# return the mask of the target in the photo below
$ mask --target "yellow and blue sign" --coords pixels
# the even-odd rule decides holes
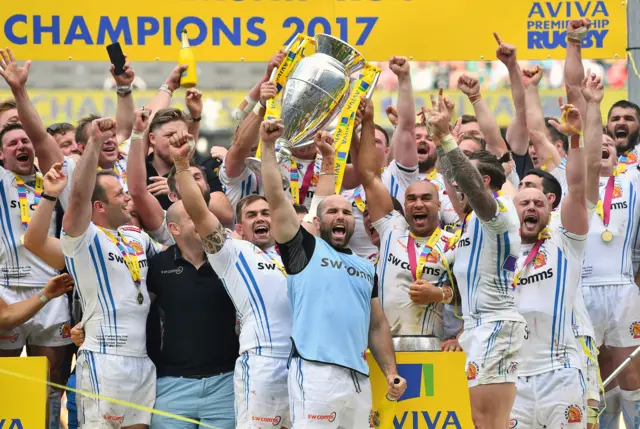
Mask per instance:
[[[21,357],[17,358],[0,358],[0,369],[6,371],[34,378],[42,381],[42,383],[31,383],[5,373],[0,373],[0,385],[3,393],[0,402],[0,429],[22,429],[41,428],[45,427],[46,418],[48,363],[46,357]]]
[[[30,0],[25,2],[5,2],[0,20],[0,46],[13,46],[22,58],[36,60],[60,60],[70,57],[83,61],[105,61],[107,57],[104,46],[118,40],[132,61],[176,61],[180,45],[180,33],[187,28],[197,61],[266,61],[299,34],[313,36],[318,33],[331,34],[353,45],[370,61],[386,61],[392,55],[412,56],[419,61],[468,60],[495,59],[496,45],[491,32],[497,31],[504,40],[517,46],[519,59],[562,59],[565,55],[567,25],[571,19],[588,18],[593,24],[583,42],[584,58],[623,58],[626,46],[626,3],[619,0],[573,0],[525,1],[503,0],[460,0],[453,2],[434,0],[221,0],[211,1],[189,0],[111,0],[108,10],[82,0],[54,2],[47,0]],[[427,28],[428,33],[417,31]]]
[[[383,429],[465,429],[473,427],[467,381],[465,373],[465,354],[461,352],[397,352],[396,357],[398,373],[407,380],[407,389],[397,403],[392,427]],[[370,353],[367,358],[370,368],[373,399],[373,408],[375,411],[387,392],[387,381]]]

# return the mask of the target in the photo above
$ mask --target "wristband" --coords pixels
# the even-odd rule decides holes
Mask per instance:
[[[56,202],[58,198],[54,196],[49,195],[47,194],[43,191],[41,194],[41,198],[43,198],[50,201],[55,202]]]
[[[476,100],[472,101],[472,105],[474,105],[483,99],[482,98],[482,97],[478,98]]]
[[[587,415],[587,423],[593,425],[597,424],[599,415],[599,411],[598,407],[590,406],[588,406]]]
[[[173,91],[169,88],[168,84],[165,83],[160,86],[159,91],[163,91],[167,92],[171,97],[173,93]]]
[[[334,172],[332,171],[328,172],[322,171],[319,174],[319,176],[332,175],[334,175]]]
[[[142,140],[144,137],[144,132],[136,131],[132,131],[130,138],[132,140]]]
[[[441,289],[442,295],[442,300],[439,302],[443,303],[446,299],[445,290],[444,292],[444,287],[439,288]]]
[[[43,305],[45,305],[51,300],[45,296],[44,295],[43,289],[41,289],[38,293],[39,298]]]
[[[570,138],[570,147],[573,149],[584,148],[584,139],[582,135],[580,134],[575,134],[577,135],[572,135]]]
[[[241,111],[247,114],[250,113],[255,106],[258,102],[257,100],[254,100],[247,95],[244,100],[246,101],[246,105],[245,106]]]
[[[458,148],[458,146],[456,141],[451,134],[447,134],[446,136],[440,139],[440,144],[439,144],[443,149],[445,153],[451,152],[453,150],[457,148]]]
[[[474,103],[474,102],[478,101],[483,98],[482,97],[481,93],[477,93],[479,94],[475,94],[468,97],[470,102]]]
[[[129,85],[124,85],[120,86],[116,86],[116,89],[117,95],[121,96],[125,96],[130,94],[132,91],[132,87]]]
[[[580,45],[583,38],[587,35],[588,31],[586,27],[582,27],[577,30],[572,32],[567,32],[567,40],[575,44]]]
[[[256,103],[256,104],[253,109],[253,113],[257,115],[255,116],[263,117],[265,113],[261,113],[262,110],[267,108],[264,105],[263,107],[261,103]]]

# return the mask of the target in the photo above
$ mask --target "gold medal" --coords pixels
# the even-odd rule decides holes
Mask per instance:
[[[605,230],[601,235],[601,237],[604,242],[608,242],[612,241],[613,237],[613,235],[609,230]]]

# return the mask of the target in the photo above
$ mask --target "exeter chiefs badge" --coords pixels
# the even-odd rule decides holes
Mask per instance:
[[[640,321],[635,321],[631,324],[630,329],[630,335],[632,335],[634,339],[636,339],[640,338]]]
[[[467,380],[472,381],[470,380],[475,380],[477,376],[479,368],[478,365],[474,362],[470,362],[467,369]]]
[[[567,420],[568,423],[577,423],[581,422],[582,418],[582,412],[579,406],[575,405],[569,405],[565,411],[565,416]]]
[[[70,324],[68,321],[66,322],[60,326],[59,331],[61,338],[66,339],[71,337],[71,329]]]

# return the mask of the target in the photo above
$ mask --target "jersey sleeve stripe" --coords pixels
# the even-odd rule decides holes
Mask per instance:
[[[505,231],[503,234],[505,249],[504,260],[503,258],[502,264],[504,264],[507,258],[511,255],[510,242],[509,232]],[[505,295],[508,294],[511,282],[509,278],[509,271],[505,270],[504,267],[501,267],[502,271],[502,277],[504,281],[504,285],[505,287],[504,291]]]
[[[496,277],[498,281],[498,288],[501,293],[504,293],[504,283],[503,274],[501,269],[502,253],[502,242],[500,234],[496,234],[497,246],[496,270]]]
[[[556,280],[556,287],[554,301],[554,307],[552,321],[552,331],[550,353],[550,359],[553,364],[555,346],[557,334],[560,330],[561,322],[559,319],[561,317],[562,307],[560,300],[561,290],[562,272],[563,268],[562,259],[562,251],[558,248],[557,265],[559,271]],[[559,342],[559,338],[557,338],[558,344]]]
[[[97,371],[94,358],[93,353],[89,352],[90,361],[91,361],[90,365],[92,370],[95,383],[96,392],[99,394],[100,390],[99,389],[99,379],[97,375]]]
[[[259,313],[259,309],[257,307],[257,303],[250,287],[249,286],[244,274],[238,262],[237,261],[235,265],[241,279],[242,279],[249,294],[249,302],[253,313],[260,323],[260,326],[265,334],[266,335],[262,321],[262,319]],[[256,338],[257,340],[257,335]]]
[[[113,321],[116,338],[118,335],[118,330],[117,317],[115,303],[113,297],[109,280],[108,272],[105,264],[103,252],[100,245],[98,234],[96,234],[94,238],[94,244],[95,242],[98,257],[103,274],[103,278],[106,288],[113,310]],[[116,345],[117,343],[117,337],[116,339]]]
[[[567,312],[566,299],[566,280],[568,259],[563,255],[561,249],[558,253],[562,254],[562,258],[559,265],[561,267],[561,271],[559,274],[559,279],[560,277],[562,291],[561,292],[561,303],[560,307],[561,311],[560,316],[561,320],[558,332],[558,337],[561,344],[565,344],[566,340],[564,337],[566,320],[565,320]]]
[[[8,206],[7,197],[4,186],[0,186],[0,195],[2,199],[3,212],[1,217],[2,221],[2,226],[3,232],[5,236],[10,238],[12,246],[11,246],[13,253],[12,257],[15,256],[15,260],[14,263],[16,267],[19,267],[19,262],[17,246],[15,240],[12,227],[9,208]]]
[[[75,262],[72,257],[65,256],[65,262],[69,272],[75,283],[74,290],[78,295],[83,309],[83,312],[86,308],[86,302],[83,297],[81,293],[80,286],[77,275],[75,267]],[[77,323],[78,321],[74,321]]]
[[[94,271],[96,274],[96,278],[98,282],[98,290],[96,295],[101,307],[103,314],[103,321],[105,321],[105,314],[109,327],[113,325],[111,321],[111,314],[106,297],[102,280],[99,274],[98,264],[93,247],[89,246],[88,248],[90,253],[94,267]],[[106,342],[104,339],[104,333],[103,335],[103,351],[106,350]]]
[[[243,254],[239,252],[239,262],[236,262],[236,267],[250,295],[251,301],[251,306],[260,323],[262,330],[262,334],[265,339],[270,338],[270,328],[264,326],[267,324],[266,313],[263,317],[264,304],[259,306],[254,290],[259,293],[256,284],[253,289],[250,281],[255,283],[255,279],[251,275],[247,264]],[[263,300],[260,295],[260,300]],[[268,329],[269,333],[267,333]]]
[[[258,298],[261,306],[267,328],[269,341],[271,344],[272,338],[270,330],[270,326],[266,306],[264,300],[261,293],[254,276],[249,267],[244,255],[240,252],[239,257],[240,261],[244,267],[253,287]]]
[[[389,232],[385,241],[384,258],[382,262],[382,270],[380,282],[380,299],[381,305],[384,309],[384,295],[385,275],[387,266],[388,256],[390,249],[390,242],[393,230]]]

